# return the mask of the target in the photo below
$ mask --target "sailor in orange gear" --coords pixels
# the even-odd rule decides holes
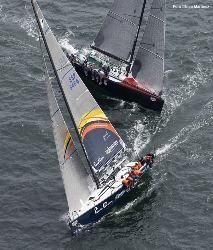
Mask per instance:
[[[122,184],[126,187],[130,186],[132,183],[133,179],[129,176],[128,177],[122,180]],[[120,177],[123,178],[123,177],[124,176]]]
[[[136,162],[136,164],[131,168],[134,170],[139,170],[142,166],[142,165],[140,161]]]
[[[140,176],[141,172],[139,167],[138,164],[136,164],[129,173],[129,177],[131,178],[133,182],[136,181],[139,176]]]
[[[139,177],[141,173],[141,170],[140,169],[136,169],[132,171],[132,173],[135,177]]]

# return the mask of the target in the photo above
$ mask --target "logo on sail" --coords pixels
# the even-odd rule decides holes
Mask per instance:
[[[110,154],[118,144],[118,141],[117,140],[112,143],[114,144],[111,144],[108,148],[107,146],[107,150],[105,152],[106,154]]]
[[[70,74],[68,80],[69,78],[69,85],[71,91],[75,86],[79,84],[81,82],[76,78],[76,74],[74,72]]]
[[[117,152],[115,151],[120,151],[122,145],[119,146],[120,142],[119,143],[120,138],[116,131],[106,116],[100,108],[99,106],[91,111],[84,114],[80,121],[78,128],[79,133],[84,147],[87,153],[88,158],[91,164],[96,170],[100,170],[104,165],[112,159]]]
[[[103,161],[104,157],[99,157],[101,158],[98,158],[97,162],[94,162],[94,167],[98,166],[98,165]]]

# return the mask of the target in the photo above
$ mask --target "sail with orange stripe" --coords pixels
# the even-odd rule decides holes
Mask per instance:
[[[91,163],[92,167],[97,171],[101,170],[106,164],[109,164],[112,159],[124,148],[124,144],[117,132],[99,106],[90,112],[85,113],[82,117],[79,124],[78,131],[80,135],[83,144],[87,151],[87,154]]]
[[[100,177],[104,175],[104,171],[110,168],[110,164],[115,158],[118,155],[123,151],[125,147],[124,143],[116,131],[87,88],[79,76],[62,50],[45,19],[36,1],[35,0],[31,0],[42,37],[45,45],[57,79],[60,88],[71,118],[71,123],[73,123],[78,136],[78,141],[76,142],[81,144],[91,170],[94,175],[93,178],[97,182],[96,176]]]
[[[86,202],[86,201],[92,190],[96,189],[96,186],[87,170],[82,161],[74,145],[73,139],[69,130],[68,129],[58,105],[51,82],[49,82],[47,88],[48,97],[50,113],[52,122],[53,131],[60,168],[64,184],[67,199],[70,212],[71,211],[77,211],[82,207],[82,202]]]

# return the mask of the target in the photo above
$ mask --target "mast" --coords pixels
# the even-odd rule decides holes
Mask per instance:
[[[128,74],[129,74],[133,59],[135,51],[138,38],[142,22],[144,12],[146,4],[146,0],[144,0],[142,8],[140,17],[139,21],[138,28],[135,38],[131,54],[130,59],[129,65],[127,67],[127,71],[126,76],[128,76]]]
[[[31,0],[32,5],[39,28],[40,31],[49,57],[55,74],[58,84],[62,94],[64,100],[68,111],[74,126],[76,131],[78,131],[78,129],[77,127],[74,119],[69,106],[64,92],[62,87],[60,83],[60,81],[57,70],[54,63],[48,46],[43,30],[38,16],[34,5],[34,0]],[[78,139],[81,146],[86,157],[87,162],[91,172],[93,178],[98,188],[100,187],[100,184],[98,179],[95,175],[93,170],[87,157],[87,153],[86,152],[83,145],[82,145],[80,136],[77,132]]]

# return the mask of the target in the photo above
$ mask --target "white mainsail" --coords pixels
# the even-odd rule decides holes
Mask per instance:
[[[49,80],[47,88],[49,105],[49,106],[54,136],[60,167],[65,189],[67,199],[70,212],[71,211],[77,211],[81,208],[82,204],[86,201],[92,190],[94,190],[96,186],[91,177],[86,170],[81,160],[75,147],[70,133],[64,120],[56,99],[54,93],[51,82]]]
[[[46,21],[36,1],[37,0],[31,0],[40,31],[56,76],[58,82],[62,92],[64,100],[69,111],[72,122],[79,137],[79,141],[82,146],[90,167],[93,178],[98,186],[97,175],[100,179],[105,175],[105,171],[109,171],[111,167],[109,165],[117,155],[123,151],[126,146],[110,122],[93,97],[78,75],[61,48]]]

